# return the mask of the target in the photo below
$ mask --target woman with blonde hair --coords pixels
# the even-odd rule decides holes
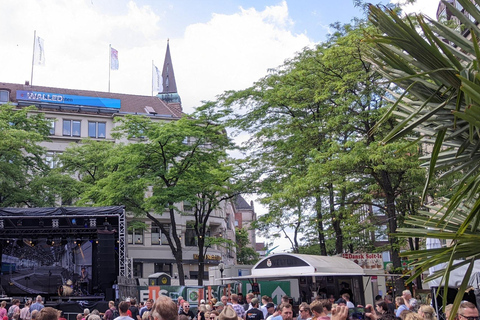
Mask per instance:
[[[425,320],[437,320],[436,315],[435,317],[435,312],[434,308],[428,305],[421,305],[418,311],[418,314]]]

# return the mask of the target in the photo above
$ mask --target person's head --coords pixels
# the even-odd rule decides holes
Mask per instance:
[[[450,304],[446,305],[444,312],[447,320],[449,319],[451,311],[453,307],[453,304]]]
[[[217,320],[217,315],[213,312],[212,312],[208,314],[208,319],[206,316],[206,320]]]
[[[38,319],[39,313],[39,311],[37,310],[33,310],[31,313],[31,319],[34,320]],[[83,316],[80,314],[81,316],[79,320],[81,320]]]
[[[342,298],[346,300],[346,301],[350,301],[350,295],[348,293],[344,293],[343,295],[342,293]]]
[[[400,296],[399,296],[395,298],[395,302],[397,306],[404,305],[405,303],[404,298]]]
[[[28,299],[25,303],[25,307],[28,307],[32,304],[32,300]]]
[[[329,299],[319,299],[318,301],[321,305],[323,308],[325,313],[325,309],[327,312],[331,312],[332,310],[332,301],[331,303]]]
[[[310,306],[306,303],[304,302],[300,304],[299,309],[299,313],[301,318],[304,319],[310,318],[311,316]]]
[[[214,306],[215,310],[220,313],[224,308],[224,304],[223,303],[219,301],[220,302],[217,302]]]
[[[148,320],[150,318],[151,314],[151,312],[149,311],[145,311],[142,316],[142,320]],[[188,320],[188,317],[187,318]]]
[[[286,295],[284,296],[282,296],[281,301],[282,299],[282,303],[290,303],[290,297]]]
[[[7,302],[6,301],[2,301],[0,305],[0,307],[5,308],[7,304]]]
[[[188,316],[184,314],[180,314],[182,315],[178,315],[178,320],[188,320],[190,319],[189,316]]]
[[[205,313],[207,310],[205,304],[200,304],[198,307],[198,311],[201,312]]]
[[[249,292],[251,293],[247,293],[246,297],[246,301],[247,303],[251,303],[251,300],[255,297],[253,293]]]
[[[418,314],[425,320],[436,320],[434,308],[428,305],[421,305],[418,311]]]
[[[253,298],[251,301],[251,303],[252,307],[257,308],[258,308],[259,304],[259,302],[258,298]]]
[[[55,309],[51,307],[43,307],[39,312],[39,316],[36,318],[39,320],[58,320],[58,310]]]
[[[412,297],[411,291],[409,290],[406,290],[402,291],[402,296],[406,299],[411,299]]]
[[[261,298],[262,304],[265,305],[270,302],[271,302],[269,296],[265,295],[264,294]],[[253,294],[252,295],[253,297]]]
[[[115,307],[113,306],[115,305],[114,301],[109,301],[108,305],[109,303],[109,308]]]
[[[282,303],[281,313],[282,319],[285,320],[293,320],[293,309],[291,304],[287,303],[283,304]],[[283,297],[282,298],[283,300]]]
[[[130,301],[131,306],[135,306],[136,304],[136,299],[135,298],[131,298]]]
[[[91,311],[91,314],[96,315],[100,315],[100,313],[98,309],[93,309],[95,310]]]
[[[376,294],[375,299],[376,302],[383,301],[383,299],[381,295],[377,295]]]
[[[408,312],[405,317],[404,320],[422,320],[422,317],[418,314],[414,312]]]
[[[318,300],[314,300],[310,305],[309,307],[313,314],[315,318],[317,318],[322,315],[323,311],[323,307],[319,301]],[[301,314],[302,316],[303,319],[303,314]],[[302,308],[300,305],[300,309]]]
[[[457,319],[460,320],[479,320],[479,313],[477,309],[473,303],[467,301],[463,301],[460,305],[457,312]]]
[[[240,302],[242,302],[244,297],[243,298],[243,294],[241,293],[236,294],[238,295],[238,298]]]
[[[387,294],[384,299],[385,302],[388,303],[393,303],[393,296],[389,294]]]
[[[20,300],[18,299],[13,299],[12,301],[12,305],[19,305],[20,304]]]
[[[387,303],[383,301],[378,301],[376,305],[376,310],[379,314],[383,314],[388,312],[389,311]]]
[[[154,303],[154,300],[152,299],[148,299],[145,304],[147,308],[147,309],[151,309]]]
[[[41,295],[37,295],[36,300],[36,302],[41,303],[42,301],[42,296]]]
[[[335,303],[335,298],[333,294],[330,294],[328,299],[332,304]]]
[[[218,317],[218,320],[238,320],[238,317],[236,311],[229,305],[227,305],[220,313]]]
[[[413,313],[413,311],[407,310],[403,310],[400,314],[399,318],[403,320],[406,320],[407,315],[411,313]],[[409,319],[412,320],[416,320],[414,319]]]
[[[123,302],[120,302],[118,306],[119,312],[121,314],[126,314],[129,308],[129,303],[125,301],[121,301]]]
[[[190,305],[188,301],[184,301],[182,305],[183,311],[186,313],[188,313],[190,309]]]
[[[85,308],[83,313],[85,317],[86,316],[90,314],[90,310],[87,308]]]
[[[275,305],[272,303],[270,302],[266,304],[267,313],[269,314],[273,314],[275,310]]]
[[[89,315],[88,320],[101,320],[101,317],[99,315],[95,314],[94,315],[93,313]]]
[[[176,305],[171,298],[167,297],[168,296],[160,295],[156,300],[153,306],[152,311],[152,315],[155,320],[176,320],[178,315],[178,311]]]
[[[231,296],[231,300],[233,304],[237,304],[239,300],[238,295],[236,294],[232,294]]]
[[[222,296],[221,299],[221,301],[225,307],[227,304],[228,300],[227,296]]]
[[[83,314],[79,313],[78,315],[77,313],[76,320],[81,320],[83,318]],[[34,312],[33,310],[31,314],[32,316],[32,320],[33,318],[33,313],[36,311],[39,312],[36,310],[34,310]]]

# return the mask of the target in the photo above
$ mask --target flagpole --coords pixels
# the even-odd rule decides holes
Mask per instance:
[[[108,92],[110,92],[110,80],[111,64],[111,44],[109,44],[109,66],[108,81]]]
[[[152,97],[154,96],[153,91],[154,93],[154,78],[155,80],[154,76],[155,78],[154,71],[154,60],[152,60],[152,82],[151,80],[152,84]]]
[[[34,68],[35,52],[35,48],[36,34],[36,30],[34,30],[34,34],[33,49],[32,60],[31,75],[31,79],[30,84],[32,87],[33,83],[33,76]]]

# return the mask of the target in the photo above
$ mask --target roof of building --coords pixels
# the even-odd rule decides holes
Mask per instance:
[[[238,195],[235,199],[235,205],[236,209],[253,209],[251,205],[240,195]]]
[[[6,83],[0,82],[0,89],[6,89],[10,91],[10,102],[18,103],[16,91],[18,90],[50,93],[57,94],[80,96],[95,97],[101,98],[116,99],[120,100],[120,113],[155,114],[153,115],[177,118],[182,117],[182,109],[180,103],[168,103],[155,96],[147,96],[127,94],[106,92],[61,88],[40,86],[34,85],[34,86],[23,84]],[[38,103],[32,100],[32,104],[36,104]]]

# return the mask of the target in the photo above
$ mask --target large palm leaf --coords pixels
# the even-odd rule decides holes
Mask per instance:
[[[461,12],[446,1],[442,0],[447,7],[463,24],[463,28],[452,29],[421,15],[402,19],[392,10],[383,11],[378,7],[370,6],[370,21],[383,33],[370,37],[372,44],[371,59],[385,77],[397,85],[399,89],[391,92],[395,104],[386,117],[394,113],[399,120],[397,127],[386,137],[385,142],[415,134],[421,142],[433,144],[429,162],[424,165],[428,168],[428,180],[424,190],[424,198],[428,192],[428,184],[435,173],[442,170],[444,176],[454,173],[462,173],[464,177],[452,187],[452,194],[441,210],[436,209],[428,216],[409,221],[419,228],[402,230],[402,236],[447,237],[451,240],[452,245],[433,252],[422,251],[413,255],[419,261],[416,267],[416,275],[432,265],[445,262],[449,267],[442,273],[437,273],[432,276],[448,275],[448,271],[459,266],[454,260],[460,257],[467,259],[460,263],[470,265],[465,277],[468,281],[473,263],[480,253],[480,246],[474,245],[478,238],[475,234],[478,230],[480,219],[480,202],[479,198],[480,178],[480,141],[479,137],[480,119],[480,77],[479,72],[480,52],[477,40],[480,30],[464,13],[469,13],[475,20],[480,21],[480,12],[470,0],[457,0],[463,7],[465,11]],[[475,0],[479,6],[480,0]]]

